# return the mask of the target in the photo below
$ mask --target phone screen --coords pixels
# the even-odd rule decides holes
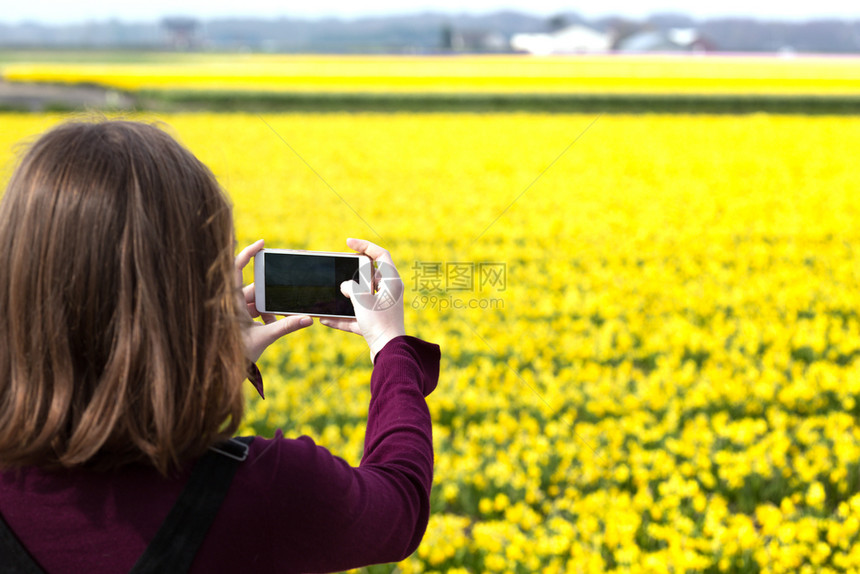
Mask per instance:
[[[355,317],[351,301],[341,293],[339,285],[344,281],[357,280],[360,260],[358,257],[310,255],[268,252],[265,255],[265,303],[267,311],[275,313],[296,313],[318,315],[337,315]]]

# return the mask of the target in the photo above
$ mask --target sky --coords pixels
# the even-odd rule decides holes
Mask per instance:
[[[132,2],[71,2],[67,0],[36,0],[25,2],[12,0],[6,3],[0,15],[0,22],[11,24],[27,21],[51,24],[64,24],[113,19],[124,21],[156,21],[165,16],[183,15],[206,19],[225,17],[281,17],[304,18],[339,17],[343,18],[412,13],[430,10],[439,12],[479,14],[508,9],[545,16],[571,11],[589,17],[611,14],[637,18],[660,12],[684,13],[696,18],[727,16],[745,16],[766,19],[795,20],[814,18],[834,18],[860,20],[860,3],[855,0],[819,0],[803,2],[787,0],[675,0],[602,0],[590,3],[555,0],[425,0],[407,3],[397,0],[317,0],[302,2],[286,2],[280,0],[147,0]]]

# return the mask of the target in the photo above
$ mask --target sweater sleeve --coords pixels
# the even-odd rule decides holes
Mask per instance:
[[[433,476],[433,451],[430,415],[424,398],[434,390],[438,382],[440,354],[438,346],[410,337],[400,337],[390,342],[378,353],[371,381],[371,397],[365,441],[365,449],[360,468],[386,478],[389,482],[398,484],[398,495],[395,503],[405,510],[400,543],[406,545],[396,560],[402,559],[414,552],[422,538],[429,519],[430,494]]]
[[[240,477],[241,489],[258,489],[253,483],[267,476],[266,482],[280,492],[257,517],[271,517],[271,532],[274,537],[274,572],[332,572],[371,564],[399,561],[414,552],[423,537],[429,518],[433,463],[431,419],[425,398],[436,386],[439,374],[440,351],[438,346],[412,337],[402,336],[391,340],[377,355],[371,379],[371,393],[363,457],[358,467],[353,467],[307,437],[293,438],[255,439],[249,461],[247,479]]]

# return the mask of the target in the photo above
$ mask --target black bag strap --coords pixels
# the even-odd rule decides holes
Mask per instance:
[[[252,437],[237,437],[214,446],[197,462],[185,487],[164,522],[147,548],[132,568],[131,574],[143,574],[168,572],[177,573],[188,571],[225,497],[239,464],[246,459]],[[4,574],[46,574],[18,539],[0,515],[0,562]]]
[[[207,533],[225,497],[239,464],[246,459],[252,437],[238,437],[212,447],[196,464],[186,485],[175,504],[153,539],[132,569],[129,574],[188,572],[195,556]]]
[[[31,556],[8,526],[0,514],[0,564],[2,564],[2,571],[7,574],[45,574],[38,564]]]

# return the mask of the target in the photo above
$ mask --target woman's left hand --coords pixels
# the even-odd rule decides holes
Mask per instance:
[[[255,285],[252,283],[242,288],[245,304],[249,317],[249,321],[243,335],[245,340],[246,356],[251,362],[256,362],[267,347],[285,335],[311,325],[314,320],[309,316],[289,316],[279,319],[274,314],[261,313],[256,309],[255,298]],[[245,248],[236,256],[235,263],[238,285],[242,286],[242,271],[251,260],[264,246],[264,240],[261,239]],[[259,317],[263,323],[252,320]]]

